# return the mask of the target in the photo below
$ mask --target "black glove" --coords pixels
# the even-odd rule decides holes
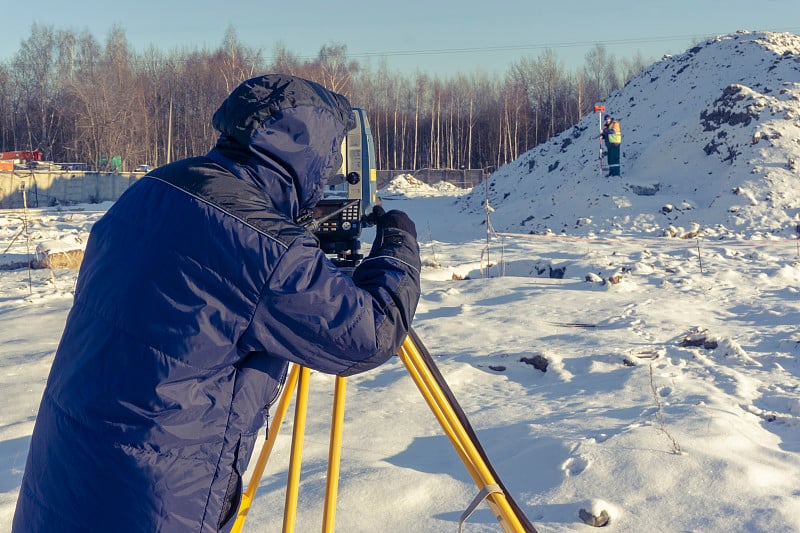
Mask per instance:
[[[375,205],[371,214],[367,216],[367,223],[374,224],[377,228],[378,238],[386,228],[396,228],[404,231],[412,235],[416,240],[417,236],[415,225],[408,215],[402,211],[393,209],[387,212],[379,205]]]

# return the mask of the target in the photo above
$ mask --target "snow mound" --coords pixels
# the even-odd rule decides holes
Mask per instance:
[[[387,186],[378,191],[378,195],[383,198],[407,198],[441,196],[460,196],[468,193],[469,190],[460,188],[450,182],[440,181],[430,185],[416,178],[410,174],[401,174],[393,178]]]
[[[663,58],[604,101],[606,111],[622,123],[622,177],[606,177],[599,160],[598,117],[590,113],[575,126],[522,155],[519,159],[498,169],[487,183],[494,227],[500,232],[632,235],[663,236],[669,228],[696,228],[698,237],[730,238],[795,238],[800,219],[800,190],[797,186],[800,154],[800,48],[800,37],[789,33],[743,32],[713,38],[677,56]],[[476,215],[484,215],[487,192],[482,183],[461,200],[465,211]],[[475,224],[482,223],[482,216],[474,217]]]

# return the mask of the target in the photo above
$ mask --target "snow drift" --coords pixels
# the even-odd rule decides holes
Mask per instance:
[[[705,41],[677,56],[663,58],[604,101],[607,112],[621,122],[623,138],[622,176],[606,178],[599,166],[598,116],[588,114],[580,123],[501,168],[489,179],[489,203],[495,210],[491,220],[498,231],[532,233],[685,235],[692,228],[702,236],[756,239],[794,237],[800,217],[800,171],[795,165],[800,156],[800,36],[784,33],[742,32]],[[484,212],[486,191],[479,185],[463,201],[466,212]]]

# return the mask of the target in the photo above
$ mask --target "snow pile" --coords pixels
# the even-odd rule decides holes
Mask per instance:
[[[621,122],[623,139],[622,177],[604,177],[599,165],[598,115],[587,115],[579,124],[496,171],[489,181],[489,202],[494,209],[493,224],[500,231],[523,233],[613,234],[684,235],[694,226],[701,236],[755,239],[793,238],[800,219],[800,170],[796,163],[800,158],[800,36],[783,33],[742,33],[714,38],[678,56],[665,58],[642,73],[604,103],[608,112]],[[481,184],[462,200],[469,213],[483,213],[486,193]]]
[[[409,174],[402,174],[394,177],[387,186],[381,189],[378,193],[381,198],[408,198],[421,197],[444,196],[460,196],[470,192],[446,181],[440,181],[430,185],[420,180]]]
[[[12,270],[28,266],[49,268],[55,264],[59,267],[69,264],[69,268],[78,268],[81,260],[91,226],[111,206],[112,202],[73,207],[69,209],[56,208],[37,208],[25,210],[9,210],[0,212],[0,237],[5,240],[0,257],[0,270]],[[64,258],[65,262],[50,260],[56,257]]]

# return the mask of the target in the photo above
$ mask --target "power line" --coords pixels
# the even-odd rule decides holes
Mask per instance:
[[[435,48],[404,50],[392,50],[373,52],[366,51],[362,52],[348,52],[346,57],[353,58],[387,57],[408,56],[460,54],[482,52],[500,52],[579,47],[590,47],[598,45],[611,46],[679,41],[690,41],[698,38],[698,34],[692,35],[683,35],[652,37],[638,37],[619,39],[584,41],[571,41],[551,43],[537,43],[513,45],[449,48]],[[788,28],[784,29],[760,30],[758,31],[783,32],[799,32],[800,28]],[[711,38],[717,35],[726,35],[726,33],[714,34],[706,33],[702,39]],[[298,56],[299,59],[311,59],[319,56]]]

